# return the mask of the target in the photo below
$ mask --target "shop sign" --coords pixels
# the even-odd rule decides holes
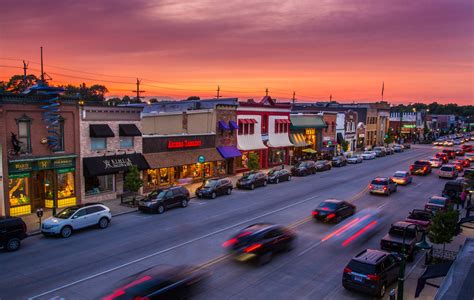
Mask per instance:
[[[202,141],[200,140],[185,140],[181,141],[168,141],[168,145],[166,146],[170,149],[183,148],[200,147],[202,145]]]
[[[67,173],[71,172],[75,172],[75,168],[66,168],[62,169],[58,169],[57,172],[59,174]]]
[[[403,128],[416,128],[416,125],[403,125]]]
[[[18,173],[14,174],[10,174],[9,177],[11,179],[22,178],[26,178],[30,176],[30,173]]]
[[[267,142],[269,139],[269,135],[267,134],[262,134],[261,137],[262,135],[262,140],[263,142]]]
[[[31,171],[32,169],[32,162],[28,162],[30,161],[26,162],[18,162],[10,163],[9,166],[9,170],[10,174],[12,172]]]
[[[54,168],[58,168],[71,167],[75,165],[75,159],[73,158],[60,158],[62,159],[58,159],[54,160],[53,165]]]
[[[198,162],[202,164],[203,163],[205,162],[205,157],[202,155],[201,154],[198,158]]]
[[[133,164],[130,158],[122,158],[120,159],[111,159],[103,160],[104,166],[105,164],[104,169],[109,169],[120,168],[131,167]]]
[[[37,169],[39,170],[50,169],[51,167],[51,160],[42,160],[37,162]]]

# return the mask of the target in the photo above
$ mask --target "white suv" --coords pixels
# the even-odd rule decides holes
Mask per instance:
[[[102,229],[106,228],[111,220],[112,216],[109,208],[104,205],[95,203],[91,203],[89,204],[72,206],[64,209],[53,217],[49,217],[42,222],[41,231],[44,235],[59,235],[64,238],[69,238],[74,230],[96,225]]]

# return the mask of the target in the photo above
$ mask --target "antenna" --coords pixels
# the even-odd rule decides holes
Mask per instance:
[[[330,102],[332,102],[332,93],[329,98],[330,98]]]
[[[296,98],[296,93],[294,90],[293,94],[292,99],[293,106],[294,105],[297,99]]]
[[[223,96],[220,95],[220,87],[218,84],[217,88],[216,92],[217,90],[216,98],[218,99]]]
[[[138,102],[141,102],[141,100],[139,99],[144,98],[140,96],[140,93],[144,93],[145,91],[140,90],[140,86],[141,80],[137,78],[136,85],[136,90],[131,91],[136,93],[136,97]]]
[[[29,63],[30,62],[25,62],[25,60],[23,60],[23,72],[24,70],[23,82],[25,85],[26,87],[27,74],[27,70]]]

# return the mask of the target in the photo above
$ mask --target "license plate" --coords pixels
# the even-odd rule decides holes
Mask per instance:
[[[353,279],[355,280],[353,281],[362,282],[363,282],[363,277],[355,275],[354,275]]]

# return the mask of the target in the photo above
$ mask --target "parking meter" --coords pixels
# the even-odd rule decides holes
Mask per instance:
[[[43,208],[39,208],[36,210],[36,214],[39,219],[39,222],[41,228],[41,218],[43,217],[44,211],[43,213]]]

